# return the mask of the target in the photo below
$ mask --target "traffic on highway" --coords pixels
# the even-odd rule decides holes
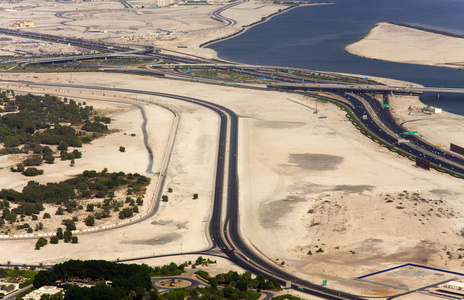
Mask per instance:
[[[100,58],[126,55],[132,57],[149,57],[154,60],[168,62],[174,65],[174,70],[163,68],[149,69],[113,67],[94,67],[102,72],[115,72],[171,78],[214,84],[300,93],[339,104],[350,110],[360,124],[371,134],[388,145],[410,157],[421,157],[437,167],[458,174],[464,175],[464,158],[431,144],[414,134],[404,134],[409,130],[396,122],[392,115],[388,97],[393,93],[419,93],[423,91],[440,91],[436,88],[403,88],[391,87],[374,83],[367,83],[363,80],[341,75],[330,75],[315,71],[307,70],[290,71],[281,67],[234,65],[226,65],[193,56],[160,53],[152,47],[146,47],[142,49],[133,49],[128,47],[43,34],[0,28],[0,33],[5,34],[72,44],[106,52],[101,54],[79,58],[37,58],[33,64],[53,64],[78,67],[77,61],[96,57]],[[362,297],[331,289],[297,277],[287,272],[273,262],[265,259],[241,238],[239,224],[239,200],[238,191],[239,187],[237,159],[238,155],[238,116],[231,109],[218,104],[198,99],[170,94],[128,89],[113,88],[108,90],[126,93],[150,95],[194,103],[214,111],[220,118],[220,124],[215,181],[213,210],[208,229],[211,240],[211,247],[203,251],[219,249],[233,262],[243,268],[257,274],[262,274],[269,278],[273,278],[281,284],[291,281],[291,286],[306,293],[326,299],[362,299]],[[206,66],[211,70],[231,73],[249,77],[260,78],[260,80],[233,79],[200,76],[191,71],[183,71],[182,66]],[[103,87],[67,85],[74,88],[103,90]],[[30,85],[38,85],[59,86],[51,84],[44,84],[29,82]],[[1,64],[22,63],[8,61]],[[373,96],[374,93],[381,96],[381,100]],[[464,93],[458,89],[452,91]],[[269,78],[268,82],[261,78]],[[224,20],[225,25],[230,21]],[[223,207],[226,212],[223,216]]]

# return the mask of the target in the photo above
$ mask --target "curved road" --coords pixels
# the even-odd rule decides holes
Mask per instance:
[[[41,86],[74,88],[123,92],[135,94],[141,94],[168,98],[197,104],[210,109],[217,113],[220,119],[219,141],[213,209],[213,213],[210,222],[209,230],[213,245],[211,249],[217,247],[223,251],[234,263],[255,274],[262,274],[269,278],[273,278],[282,284],[288,279],[295,283],[291,286],[306,293],[327,299],[361,299],[360,297],[339,291],[329,289],[298,278],[286,272],[272,262],[268,261],[257,254],[242,240],[239,230],[238,218],[239,214],[237,164],[238,122],[238,117],[233,111],[221,105],[194,98],[164,93],[139,90],[80,85],[21,82],[25,84]],[[227,184],[227,214],[223,223],[221,216],[225,186]],[[228,145],[229,158],[227,180],[225,178],[226,145]],[[229,127],[231,132],[226,132]]]

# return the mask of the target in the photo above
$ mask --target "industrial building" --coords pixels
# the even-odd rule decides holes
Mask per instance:
[[[16,21],[14,25],[13,25],[16,29],[25,28],[33,28],[34,26],[34,22],[29,20],[19,20],[21,21]]]

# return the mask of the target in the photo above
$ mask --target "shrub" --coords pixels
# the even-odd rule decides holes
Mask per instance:
[[[38,250],[42,247],[46,245],[48,242],[45,238],[41,237],[40,237],[36,243],[35,248],[37,250]]]
[[[90,212],[93,212],[94,210],[94,204],[87,204],[86,210]]]
[[[88,226],[94,226],[95,224],[95,219],[94,217],[89,215],[89,216],[86,217],[84,221],[85,225]]]
[[[29,167],[31,168],[28,168],[24,171],[22,173],[23,175],[28,176],[34,176],[41,175],[45,172],[42,170],[38,169],[34,167]]]
[[[59,143],[57,150],[59,150],[62,151],[60,150],[66,151],[68,148],[68,144],[65,142],[63,141]]]
[[[121,152],[125,152],[125,147],[121,146],[119,148],[120,153]]]
[[[106,124],[110,124],[111,122],[111,118],[107,117],[103,117],[101,118],[101,122],[102,122]]]
[[[50,243],[53,244],[57,244],[59,242],[59,238],[56,236],[52,236],[50,239]]]
[[[69,231],[76,230],[76,226],[74,221],[70,219],[64,219],[62,222],[62,224],[66,226],[66,230]]]
[[[32,156],[27,158],[23,161],[23,165],[26,166],[39,166],[43,163],[43,159],[41,155],[34,155]]]
[[[119,212],[119,218],[122,219],[131,217],[133,214],[133,209],[131,208],[124,208],[123,210]]]

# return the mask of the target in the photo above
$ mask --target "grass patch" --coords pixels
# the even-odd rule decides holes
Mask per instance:
[[[33,279],[38,272],[36,271],[27,270],[21,271],[23,270],[9,269],[11,270],[7,270],[7,273],[8,277],[16,277],[21,276],[27,278]]]

